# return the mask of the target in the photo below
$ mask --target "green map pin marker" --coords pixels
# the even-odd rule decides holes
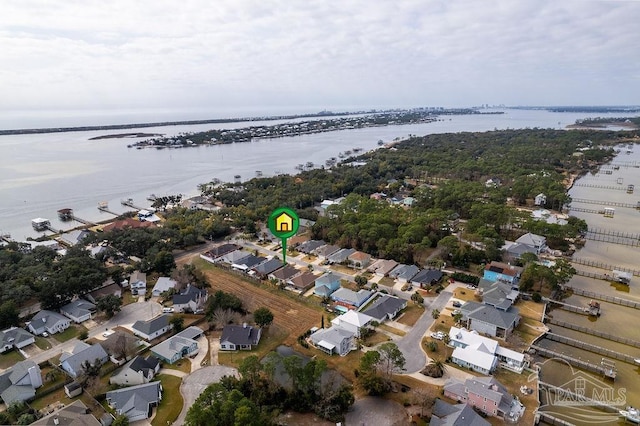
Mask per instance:
[[[268,222],[268,226],[273,235],[281,239],[283,255],[283,262],[286,266],[286,252],[287,248],[286,243],[287,239],[293,236],[297,233],[299,226],[299,218],[296,212],[290,208],[286,207],[280,207],[273,211],[269,217]]]

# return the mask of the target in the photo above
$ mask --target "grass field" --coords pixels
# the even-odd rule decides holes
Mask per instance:
[[[172,364],[171,364],[164,362],[163,363],[162,367],[168,369],[176,370],[181,371],[187,374],[191,374],[191,360],[184,358],[179,360]]]
[[[173,423],[179,415],[183,407],[183,399],[180,393],[180,386],[182,379],[171,375],[161,374],[155,377],[160,380],[162,383],[163,392],[162,399],[157,409],[157,412],[151,423],[154,426],[165,426]]]
[[[404,311],[401,315],[396,321],[400,323],[409,326],[413,326],[417,321],[425,312],[424,306],[417,305],[411,301],[407,306]]]
[[[54,334],[53,336],[58,342],[62,343],[72,339],[78,336],[81,332],[87,330],[83,326],[79,325],[72,325],[62,332]]]
[[[0,354],[0,369],[6,369],[14,365],[19,362],[25,360],[18,350],[11,350],[5,353]]]

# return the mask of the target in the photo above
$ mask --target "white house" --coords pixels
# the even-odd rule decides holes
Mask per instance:
[[[30,360],[27,360],[16,363],[14,366],[0,374],[0,396],[7,407],[13,403],[25,401],[35,398],[35,389],[39,388],[43,384],[42,380],[41,371],[38,365]]]
[[[547,198],[545,194],[543,193],[537,194],[534,200],[534,204],[537,206],[542,206],[546,204]]]
[[[158,358],[163,361],[172,364],[182,358],[195,356],[199,350],[197,339],[203,335],[203,330],[195,326],[191,326],[155,346],[151,348],[151,352]]]
[[[335,318],[331,321],[333,325],[337,326],[354,333],[356,337],[360,337],[361,329],[367,327],[371,322],[375,320],[374,318],[368,315],[358,312],[354,310],[349,310],[349,311]]]
[[[145,321],[140,320],[135,322],[132,326],[132,330],[135,336],[139,336],[148,341],[152,340],[168,332],[173,327],[169,322],[169,314],[163,314],[152,319]]]
[[[159,277],[157,281],[152,290],[152,297],[159,297],[162,293],[171,289],[175,289],[177,282],[169,277]]]
[[[101,365],[109,361],[109,356],[102,346],[98,343],[91,345],[81,341],[76,344],[76,345],[71,352],[63,352],[60,358],[60,367],[72,377],[75,378],[83,372],[85,363],[88,363],[94,366],[98,361]]]
[[[462,367],[469,368],[477,372],[487,375],[494,371],[499,363],[503,367],[519,373],[521,373],[527,363],[524,354],[500,347],[497,341],[481,336],[476,331],[469,331],[463,328],[451,327],[449,334],[449,345],[455,348],[452,354],[452,361],[456,364]]]
[[[347,355],[351,350],[355,348],[354,341],[355,337],[355,333],[339,326],[334,325],[327,329],[319,329],[310,336],[312,343],[319,349],[331,355],[331,354],[336,353],[342,356]]]
[[[88,320],[92,318],[92,316],[96,311],[96,305],[92,303],[81,299],[77,299],[60,308],[60,312],[64,315],[71,319],[76,323],[81,323]]]
[[[129,279],[129,285],[132,295],[145,295],[146,291],[147,281],[146,277],[146,273],[139,271],[134,271],[131,275]]]
[[[70,319],[58,313],[46,310],[42,310],[36,314],[28,324],[29,331],[36,335],[41,335],[44,333],[53,334],[61,332],[67,329],[70,325]]]
[[[129,387],[112,391],[106,393],[106,399],[109,405],[115,410],[118,415],[124,415],[132,422],[148,419],[152,412],[152,407],[157,407],[162,398],[162,390],[161,382],[156,381],[148,383]]]
[[[142,384],[150,382],[158,372],[160,368],[160,361],[154,356],[151,355],[144,358],[138,355],[125,365],[115,374],[110,377],[109,383],[128,386]]]
[[[35,343],[35,338],[32,334],[27,331],[23,329],[14,327],[9,327],[11,328],[1,331],[0,332],[0,353],[3,353],[13,348],[20,349],[30,344]]]

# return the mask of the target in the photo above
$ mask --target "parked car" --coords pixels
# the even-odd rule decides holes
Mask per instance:
[[[456,308],[460,308],[462,305],[462,303],[458,301],[454,301],[452,304],[452,306]]]
[[[437,340],[442,340],[444,337],[444,333],[440,331],[433,333],[431,333],[431,337]]]

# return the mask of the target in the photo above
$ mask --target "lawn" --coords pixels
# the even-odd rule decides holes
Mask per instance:
[[[176,420],[183,408],[183,399],[180,393],[180,387],[182,379],[171,375],[161,374],[155,377],[162,381],[163,397],[157,409],[156,414],[151,423],[154,426],[165,426],[172,423]]]
[[[47,339],[44,338],[39,336],[35,336],[35,345],[39,348],[43,350],[46,350],[51,349],[52,346]]]
[[[282,345],[287,336],[286,332],[279,330],[277,326],[272,325],[267,329],[263,330],[259,344],[253,351],[219,351],[218,356],[218,362],[222,365],[232,366],[237,368],[245,358],[254,355],[261,359],[270,352],[274,351],[278,346]]]
[[[6,369],[14,365],[19,362],[25,360],[18,350],[11,350],[0,355],[0,369]]]
[[[352,383],[355,383],[356,379],[354,371],[359,367],[360,360],[363,355],[363,352],[355,350],[350,352],[345,356],[329,355],[312,347],[308,348],[305,348],[297,344],[293,349],[302,354],[311,358],[326,360],[327,368],[335,370],[341,374],[346,379]]]
[[[402,324],[409,326],[413,326],[417,321],[425,312],[424,306],[418,305],[414,303],[409,303],[401,315],[396,321]]]
[[[130,291],[125,291],[122,298],[122,302],[123,306],[126,305],[133,303],[136,303],[138,300],[138,296],[133,296]]]
[[[363,345],[367,347],[371,347],[377,345],[377,344],[386,342],[390,340],[391,340],[388,336],[383,333],[378,332],[374,331],[373,334],[368,337],[364,340]]]
[[[380,285],[381,285],[389,287],[393,287],[395,284],[395,280],[389,277],[382,277],[378,283]]]
[[[471,289],[458,287],[454,291],[453,298],[459,299],[465,301],[474,301],[476,300],[475,295],[475,290]]]
[[[87,329],[80,325],[72,325],[62,332],[54,334],[53,336],[58,342],[62,343],[77,337],[83,331]]]
[[[381,324],[377,327],[379,328],[386,331],[394,334],[400,336],[405,336],[406,334],[406,332],[390,326],[386,324]]]
[[[188,359],[184,358],[179,360],[172,364],[167,363],[163,361],[162,367],[168,369],[176,370],[181,371],[187,374],[191,374],[191,361]]]
[[[440,314],[439,318],[435,321],[433,326],[431,327],[431,331],[438,332],[436,331],[441,331],[448,334],[451,327],[454,326],[454,321],[450,314],[444,312]]]
[[[524,416],[519,420],[520,424],[533,424],[534,411],[538,408],[538,403],[536,395],[536,392],[529,395],[523,395],[520,391],[520,386],[525,385],[529,387],[537,388],[536,384],[528,381],[529,373],[525,371],[523,374],[519,374],[500,368],[494,372],[494,377],[504,385],[508,389],[510,393],[518,396],[520,402],[524,404],[526,408]]]

